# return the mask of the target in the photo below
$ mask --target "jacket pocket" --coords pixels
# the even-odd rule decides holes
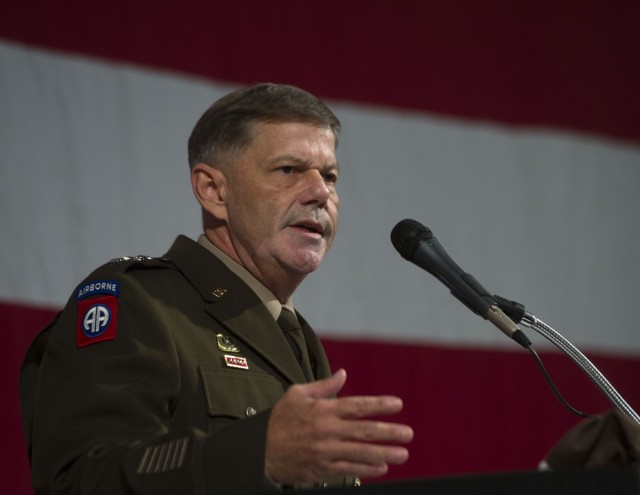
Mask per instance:
[[[200,371],[206,396],[207,410],[209,416],[223,416],[237,418],[247,417],[270,407],[283,395],[283,389],[281,383],[271,376],[247,371],[238,372],[237,370],[205,368],[201,366]]]

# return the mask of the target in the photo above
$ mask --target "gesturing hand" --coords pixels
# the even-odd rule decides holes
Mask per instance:
[[[333,398],[341,389],[346,381],[346,372],[340,369],[330,378],[306,384],[291,386],[274,406],[270,417],[267,434],[265,470],[267,475],[279,483],[290,484],[324,480],[339,475],[367,477],[377,477],[386,474],[389,464],[402,464],[408,460],[408,450],[404,447],[392,444],[405,444],[413,439],[413,431],[409,426],[382,421],[362,419],[367,417],[394,414],[402,410],[402,399],[390,396],[360,396]]]

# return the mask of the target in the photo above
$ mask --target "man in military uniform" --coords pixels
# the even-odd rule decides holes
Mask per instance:
[[[138,257],[117,259],[99,268],[80,284],[54,322],[39,335],[25,358],[21,378],[24,429],[37,493],[119,494],[253,494],[274,492],[288,488],[353,482],[354,476],[373,477],[385,474],[389,465],[405,463],[412,430],[407,426],[367,418],[399,412],[402,406],[398,397],[336,397],[346,380],[344,369],[332,374],[318,337],[293,307],[291,297],[298,284],[319,265],[333,241],[338,223],[337,179],[340,171],[335,154],[340,127],[339,121],[327,107],[309,93],[290,86],[262,84],[227,95],[206,111],[195,127],[188,143],[193,191],[202,208],[204,233],[196,242],[180,235],[163,258]]]

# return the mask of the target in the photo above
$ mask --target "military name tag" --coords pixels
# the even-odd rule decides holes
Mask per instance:
[[[246,357],[226,355],[224,357],[226,365],[230,367],[248,370],[249,369]]]

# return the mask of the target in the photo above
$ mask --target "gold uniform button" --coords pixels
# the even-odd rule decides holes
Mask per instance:
[[[256,409],[250,406],[246,408],[245,413],[248,417],[255,415],[257,413]]]

